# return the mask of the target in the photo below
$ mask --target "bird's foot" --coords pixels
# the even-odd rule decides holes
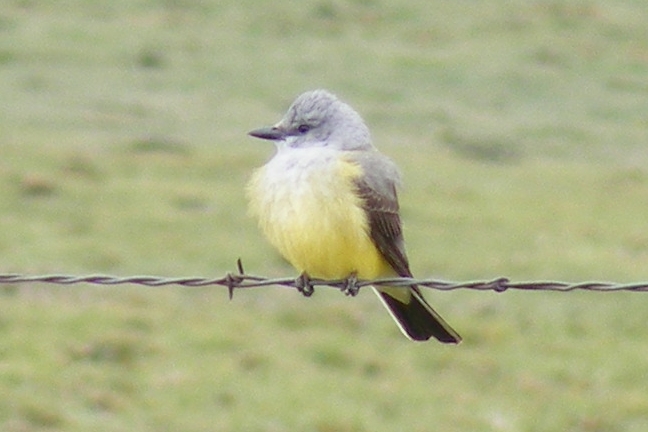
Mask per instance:
[[[310,297],[314,291],[314,286],[310,278],[306,272],[303,272],[300,276],[295,279],[295,286],[300,293],[306,297]]]
[[[358,294],[360,288],[357,283],[358,282],[357,273],[353,272],[346,278],[346,282],[344,286],[340,289],[347,295],[352,297]]]

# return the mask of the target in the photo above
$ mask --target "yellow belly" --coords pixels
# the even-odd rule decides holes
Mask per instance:
[[[258,170],[249,184],[248,191],[251,212],[258,218],[260,226],[268,239],[299,272],[307,272],[311,277],[330,278],[344,278],[356,271],[358,278],[371,279],[390,273],[390,267],[370,239],[366,214],[356,193],[353,181],[362,174],[360,166],[349,161],[339,153],[318,149],[290,149],[288,154],[279,154],[265,166]]]

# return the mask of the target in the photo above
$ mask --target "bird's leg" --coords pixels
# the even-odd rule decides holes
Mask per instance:
[[[353,272],[346,278],[346,282],[342,289],[342,290],[346,295],[351,296],[356,296],[359,291],[359,287],[357,284],[358,281],[357,276],[357,272]]]
[[[295,286],[300,293],[306,297],[310,297],[314,291],[314,287],[312,283],[310,278],[306,272],[304,272],[295,279]]]

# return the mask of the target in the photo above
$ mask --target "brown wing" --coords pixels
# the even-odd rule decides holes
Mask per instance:
[[[367,215],[371,239],[398,276],[412,277],[405,251],[396,189],[396,185],[399,180],[398,172],[392,162],[376,152],[367,152],[355,159],[363,168],[363,176],[356,180],[356,187]],[[398,288],[398,294],[388,288],[382,287],[376,291],[383,302],[405,334],[412,339],[421,341],[426,340],[433,336],[443,343],[458,343],[462,339],[424,299],[417,286],[413,285],[405,292],[409,295],[403,298],[403,288]]]
[[[384,163],[383,157],[378,157],[370,161],[360,160],[366,175],[356,180],[356,186],[368,218],[371,239],[387,261],[400,277],[412,277],[405,250],[396,189],[397,171],[393,171],[394,178],[387,176],[380,176],[380,170],[386,167],[392,169],[393,165],[374,165]]]

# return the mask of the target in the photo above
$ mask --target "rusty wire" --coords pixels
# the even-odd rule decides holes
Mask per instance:
[[[196,287],[219,286],[227,287],[231,298],[234,290],[270,286],[279,286],[293,288],[307,296],[311,295],[315,287],[320,286],[337,288],[350,295],[354,295],[364,286],[406,286],[415,285],[443,291],[449,291],[462,289],[501,292],[510,290],[545,291],[567,292],[581,290],[603,292],[615,292],[619,291],[642,292],[648,291],[648,282],[622,283],[596,281],[574,282],[552,281],[525,281],[515,282],[503,277],[487,280],[458,282],[430,279],[402,278],[403,277],[364,280],[351,277],[343,279],[329,280],[313,278],[303,275],[293,278],[268,278],[245,274],[239,259],[237,274],[229,273],[220,278],[188,277],[129,276],[123,277],[104,275],[86,275],[80,276],[59,274],[37,275],[27,275],[14,273],[0,274],[0,284],[43,283],[66,285],[79,284],[116,285],[132,284],[150,287],[159,287],[175,285],[186,287]]]

